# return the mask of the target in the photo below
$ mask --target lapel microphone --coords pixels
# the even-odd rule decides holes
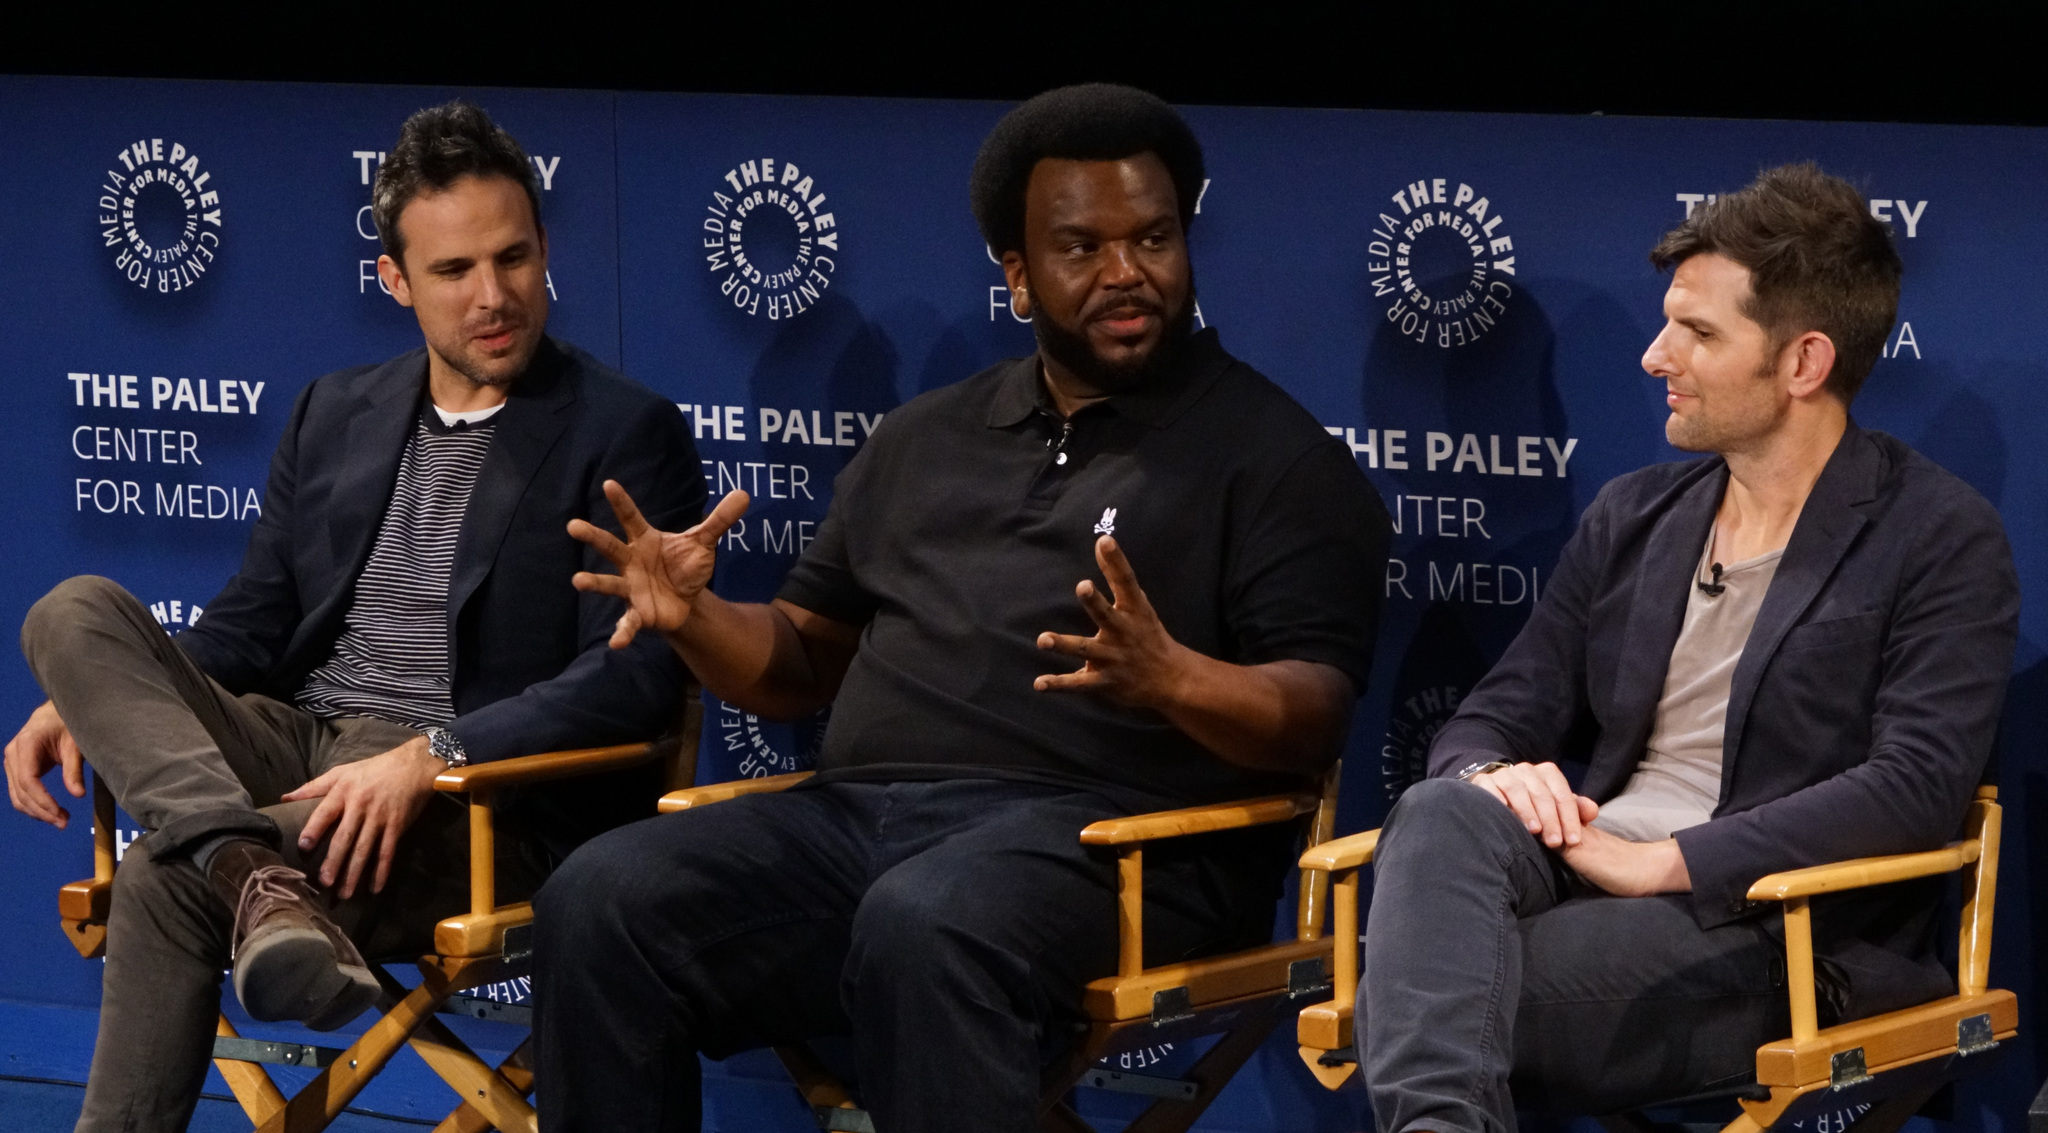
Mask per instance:
[[[1726,586],[1720,581],[1724,569],[1720,563],[1712,563],[1710,568],[1712,577],[1712,582],[1696,578],[1696,585],[1700,591],[1710,596],[1718,596],[1724,592]]]

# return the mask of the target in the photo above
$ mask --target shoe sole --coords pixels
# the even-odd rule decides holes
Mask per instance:
[[[332,942],[317,928],[285,928],[244,943],[233,970],[233,985],[238,998],[251,1017],[263,1021],[299,1021],[315,1031],[333,1030],[355,1018],[375,1002],[381,989],[367,967],[338,962]]]

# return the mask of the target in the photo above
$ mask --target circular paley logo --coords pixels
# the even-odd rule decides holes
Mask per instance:
[[[1427,759],[1430,745],[1437,732],[1455,713],[1465,691],[1455,684],[1441,684],[1421,689],[1394,706],[1388,721],[1385,741],[1381,750],[1381,774],[1388,801],[1396,800],[1410,786],[1427,777]]]
[[[1389,198],[1397,211],[1381,211],[1371,232],[1366,266],[1373,299],[1397,334],[1421,344],[1450,350],[1484,338],[1505,314],[1516,293],[1514,244],[1499,210],[1469,184],[1444,178],[1427,178],[1407,184]]]
[[[715,710],[717,734],[725,752],[739,753],[738,773],[741,777],[758,778],[809,770],[815,767],[822,745],[829,709],[789,725],[766,725],[758,716],[712,697],[707,703]]]
[[[117,152],[115,163],[108,166],[96,205],[99,233],[116,269],[127,282],[143,290],[170,294],[196,285],[214,263],[221,245],[222,209],[219,191],[209,185],[212,175],[183,144],[158,138],[137,139]]]
[[[815,179],[796,164],[770,157],[746,161],[730,169],[723,177],[724,187],[714,190],[702,224],[702,251],[719,293],[743,314],[774,320],[793,318],[812,308],[831,285],[836,271],[840,232],[834,214],[824,208],[827,198]]]

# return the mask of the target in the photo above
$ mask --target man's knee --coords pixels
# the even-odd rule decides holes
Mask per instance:
[[[634,939],[642,932],[668,933],[690,918],[671,915],[678,909],[687,910],[702,903],[692,879],[707,866],[693,855],[675,853],[667,825],[681,820],[683,816],[663,816],[614,829],[583,844],[555,869],[533,897],[537,951],[561,954],[584,951]]]
[[[22,647],[31,662],[53,650],[65,650],[74,642],[111,622],[133,621],[131,607],[141,609],[140,602],[116,582],[100,576],[82,575],[65,579],[32,605],[22,625]]]
[[[1425,848],[1431,853],[1485,845],[1517,825],[1507,807],[1484,788],[1456,779],[1432,778],[1413,784],[1404,791],[1385,821],[1377,858],[1383,858],[1389,850]]]

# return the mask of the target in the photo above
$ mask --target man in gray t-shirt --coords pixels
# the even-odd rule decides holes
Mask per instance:
[[[1706,459],[1644,468],[1609,483],[1583,516],[1526,628],[1432,742],[1429,778],[1404,793],[1381,830],[1357,1014],[1359,1059],[1383,1133],[1476,1133],[1513,1127],[1516,1107],[1607,1114],[1747,1079],[1758,1047],[1788,1031],[1783,951],[1749,885],[1769,873],[1851,858],[1934,849],[1955,835],[1989,753],[2016,639],[2018,588],[1998,515],[1980,495],[1897,440],[1856,427],[1847,409],[1893,323],[1901,266],[1887,233],[1852,187],[1808,165],[1777,169],[1697,210],[1652,253],[1674,275],[1663,303],[1667,321],[1642,361],[1666,389],[1668,440]],[[1939,878],[1826,897],[1813,904],[1823,1022],[1849,1020],[1935,998],[1954,986],[1929,949],[1941,894]],[[1559,759],[1586,762],[1583,782],[1568,783]]]
[[[1717,527],[1703,552],[1699,579],[1687,597],[1687,606],[1643,758],[1619,795],[1605,803],[1590,824],[1633,842],[1656,842],[1709,820],[1718,803],[1722,777],[1725,720],[1732,679],[1784,550],[1780,548],[1725,567],[1712,560]]]

